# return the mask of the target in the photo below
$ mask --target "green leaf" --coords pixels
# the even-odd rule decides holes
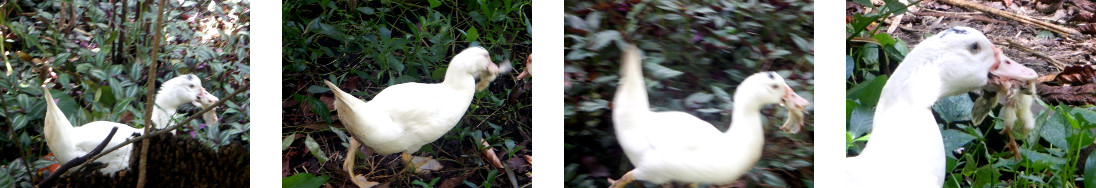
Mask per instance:
[[[282,149],[283,151],[287,149],[293,142],[295,139],[295,135],[297,134],[289,134],[291,135],[287,135],[283,140],[282,145]]]
[[[847,91],[846,99],[853,99],[860,103],[863,106],[874,108],[881,94],[881,91],[886,83],[888,79],[886,75],[881,75],[863,83],[859,84],[851,89]]]
[[[603,48],[612,42],[616,41],[621,39],[621,32],[614,30],[606,30],[597,33],[590,37],[593,38],[588,40],[594,41],[589,47],[588,49],[595,50],[599,50]]]
[[[326,155],[322,149],[318,144],[311,136],[312,135],[306,135],[305,146],[310,150],[312,155],[318,159],[320,163],[324,163],[328,160],[329,160]]]
[[[1066,121],[1062,115],[1062,113],[1054,113],[1042,123],[1039,133],[1040,136],[1052,145],[1059,148],[1069,148],[1069,142],[1065,139],[1067,138]]]
[[[11,120],[13,127],[14,130],[19,130],[23,129],[26,124],[27,124],[29,120],[27,116],[22,114],[16,114]]]
[[[684,74],[683,72],[666,67],[656,63],[645,63],[644,67],[648,72],[650,77],[654,79],[661,80],[675,77]]]
[[[964,146],[972,141],[978,137],[974,136],[964,132],[952,129],[945,129],[941,134],[944,138],[945,151],[949,151],[947,155],[957,158],[957,156],[953,156],[955,152],[949,152],[954,151],[959,148]]]
[[[874,113],[875,109],[864,106],[855,107],[849,119],[849,130],[853,135],[854,137],[858,137],[868,132],[872,129],[874,121]]]
[[[1085,187],[1096,187],[1096,149],[1095,151],[1090,152],[1088,156],[1085,160],[1084,170],[1083,174]]]
[[[892,45],[895,43],[895,39],[890,36],[889,34],[885,33],[880,33],[873,36],[873,38],[877,40],[881,45],[886,46]]]
[[[313,85],[307,89],[307,92],[312,93],[325,93],[331,91],[330,88]]]
[[[479,35],[478,30],[474,27],[472,27],[465,31],[464,32],[464,36],[465,40],[471,42],[476,41],[479,39]]]
[[[121,101],[117,103],[116,103],[112,109],[112,114],[115,116],[119,116],[124,112],[126,107],[129,107],[129,105],[134,98],[132,97],[128,97],[130,98],[126,98]]]
[[[321,186],[328,181],[329,177],[327,176],[321,176],[317,177],[309,173],[300,173],[289,177],[283,178],[282,183],[282,187],[295,188],[315,188]]]
[[[971,120],[971,111],[974,106],[974,103],[967,94],[963,94],[942,98],[934,104],[932,108],[939,113],[939,117],[947,122],[967,121]]]
[[[849,79],[851,76],[855,67],[855,64],[852,56],[846,56],[846,79]]]
[[[441,5],[441,2],[438,0],[429,0],[429,3],[431,8],[435,8]]]
[[[369,7],[360,7],[355,10],[357,10],[362,13],[367,15],[371,15],[374,14],[374,9]]]

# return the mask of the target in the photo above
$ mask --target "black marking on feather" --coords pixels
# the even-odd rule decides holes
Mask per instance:
[[[959,34],[967,34],[967,31],[962,29],[956,28],[951,28],[949,29],[944,31],[940,36],[941,39],[949,33],[953,32]]]
[[[192,75],[187,75],[186,78],[187,80],[191,80],[192,81],[193,80],[195,76],[191,74]]]
[[[770,79],[774,79],[775,81],[775,77],[773,72],[768,72],[768,76]]]

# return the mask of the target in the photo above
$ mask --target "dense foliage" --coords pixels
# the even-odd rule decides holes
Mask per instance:
[[[611,116],[612,100],[618,79],[620,47],[628,43],[635,43],[645,52],[644,67],[651,106],[657,111],[684,111],[711,123],[721,130],[726,130],[730,123],[731,97],[737,84],[747,76],[760,71],[777,71],[799,95],[813,102],[813,3],[808,1],[682,1],[668,0],[640,1],[628,0],[599,2],[577,1],[566,1],[565,14],[565,141],[565,184],[571,187],[608,187],[605,178],[618,178],[633,167],[622,153],[614,134]],[[785,113],[782,107],[774,106],[761,111],[768,117],[764,120],[766,144],[761,161],[737,184],[784,187],[813,186],[813,128],[807,127],[805,133],[787,134],[775,128],[784,122]]]
[[[971,112],[977,94],[972,93],[942,98],[932,108],[940,126],[947,157],[945,187],[1090,187],[1096,184],[1096,157],[1093,142],[1096,138],[1096,116],[1091,107],[1079,107],[1064,105],[1049,105],[1040,100],[1033,107],[1040,110],[1035,115],[1036,128],[1030,133],[1026,134],[1014,127],[1012,134],[1019,143],[1021,158],[1015,158],[1006,145],[1009,136],[999,133],[1005,127],[1001,119],[993,115],[978,125],[972,125]],[[846,26],[848,36],[846,64],[847,92],[846,104],[847,124],[847,152],[849,156],[857,156],[869,140],[875,107],[882,89],[888,77],[911,49],[903,40],[879,31],[877,24],[886,18],[906,12],[906,6],[896,0],[887,0],[884,5],[877,6],[867,1],[854,1],[864,7],[873,7],[874,11],[853,15],[853,19]]]
[[[5,39],[0,48],[4,55],[2,59],[7,68],[0,76],[0,103],[2,107],[0,129],[6,135],[0,138],[0,187],[28,187],[44,177],[40,169],[57,163],[46,156],[49,152],[42,134],[45,103],[40,86],[51,66],[57,77],[49,86],[60,108],[73,124],[78,126],[93,121],[111,121],[140,127],[144,126],[145,96],[155,94],[146,92],[149,58],[159,61],[157,84],[181,74],[195,74],[203,80],[203,86],[226,104],[217,110],[221,126],[208,126],[202,121],[193,121],[179,134],[197,138],[208,147],[215,148],[236,141],[249,142],[249,92],[244,92],[235,96],[225,96],[239,89],[246,89],[249,76],[249,15],[248,4],[237,0],[220,2],[172,1],[166,7],[161,49],[158,57],[151,57],[153,32],[156,4],[133,1],[5,1],[0,7],[0,31]],[[197,112],[195,107],[185,104],[184,111]]]
[[[350,137],[343,129],[332,106],[333,96],[321,80],[330,80],[341,85],[343,90],[363,99],[369,99],[388,86],[406,82],[437,83],[442,81],[450,58],[469,46],[485,47],[496,64],[505,61],[524,62],[532,50],[531,2],[514,0],[486,1],[431,0],[427,1],[348,1],[302,0],[283,2],[283,111],[283,178],[283,185],[352,185],[341,167]],[[402,173],[397,157],[359,155],[357,172],[377,181],[398,187],[456,185],[475,186],[528,186],[531,181],[531,167],[522,156],[531,155],[531,89],[529,80],[515,80],[512,74],[505,74],[496,79],[487,90],[477,93],[464,118],[446,135],[412,155],[432,156],[446,166],[442,170],[426,174]],[[499,151],[499,158],[509,165],[504,169],[491,168],[479,153],[479,138],[484,139]],[[514,67],[518,72],[525,68],[523,63],[514,63]],[[365,168],[363,161],[383,161]]]

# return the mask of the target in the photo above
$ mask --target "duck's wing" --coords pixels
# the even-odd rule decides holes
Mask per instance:
[[[649,141],[649,149],[671,152],[694,152],[704,150],[705,146],[717,142],[717,138],[722,135],[720,131],[711,124],[685,112],[675,111],[670,111],[666,112],[654,112],[648,121],[652,123],[644,127],[646,136]]]
[[[324,80],[325,84],[330,88],[335,95],[334,105],[336,109],[338,116],[348,131],[352,133],[355,138],[367,145],[377,143],[381,143],[397,139],[403,135],[403,129],[398,126],[392,119],[388,112],[375,106],[365,102],[343,91],[331,82]]]

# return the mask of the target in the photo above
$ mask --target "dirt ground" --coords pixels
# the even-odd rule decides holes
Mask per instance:
[[[1065,64],[1089,64],[1094,60],[1093,53],[1096,45],[1096,41],[1090,39],[1068,38],[1055,34],[1043,28],[1011,19],[955,6],[936,1],[924,1],[919,5],[903,15],[900,24],[889,34],[906,42],[911,49],[925,37],[930,36],[944,29],[957,26],[966,26],[981,30],[1011,58],[1035,70],[1041,75],[1057,73],[1061,71],[1052,64],[1045,58],[1040,58],[1032,52],[1023,51],[1016,46],[1026,47]],[[1021,0],[1012,2],[1010,6],[1006,7],[1003,1],[992,1],[972,0],[971,2],[1069,28],[1076,29],[1085,23],[1069,21],[1078,15],[1087,12],[1075,3],[1063,1],[1057,9],[1048,14],[1039,11],[1035,1]],[[885,32],[894,24],[895,15],[885,23],[880,25],[880,31]],[[848,11],[863,11],[864,8],[849,2]],[[1087,33],[1084,37],[1091,38]]]
[[[1060,0],[1057,4],[1047,3],[1056,0],[1043,0],[1038,2],[1029,0],[1014,0],[1007,7],[1004,0],[971,0],[967,2],[1037,20],[1077,31],[1080,35],[1059,34],[1038,25],[1026,23],[1015,18],[1006,17],[947,3],[943,0],[926,0],[912,7],[904,14],[892,16],[882,23],[878,23],[875,27],[881,27],[878,32],[885,32],[896,38],[906,42],[911,50],[923,39],[947,28],[958,26],[972,27],[981,31],[1012,59],[1034,70],[1041,75],[1051,75],[1047,78],[1059,77],[1054,81],[1041,80],[1038,88],[1041,98],[1051,104],[1063,103],[1078,106],[1096,105],[1096,97],[1091,93],[1096,92],[1092,78],[1082,78],[1087,81],[1077,83],[1062,83],[1059,73],[1070,66],[1089,65],[1096,59],[1096,40],[1092,37],[1096,32],[1096,20],[1091,12],[1096,11],[1096,4],[1085,0]],[[846,10],[849,15],[873,11],[854,2],[847,2]],[[1086,66],[1085,70],[1075,69],[1086,73],[1073,75],[1075,77],[1092,77],[1096,72],[1091,66]]]

